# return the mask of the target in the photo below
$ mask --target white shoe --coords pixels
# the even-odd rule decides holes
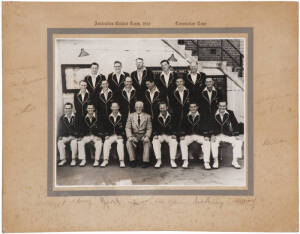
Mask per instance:
[[[184,160],[182,167],[182,168],[186,168],[184,169],[188,168],[188,160]]]
[[[99,161],[97,160],[95,160],[93,166],[94,167],[98,167],[99,165]]]
[[[161,160],[157,160],[157,163],[155,164],[155,168],[160,168],[161,166]]]
[[[208,162],[205,162],[204,165],[204,167],[206,170],[210,170],[211,168],[211,167]]]
[[[106,167],[108,164],[108,160],[104,160],[101,165],[101,167]]]
[[[86,160],[82,160],[80,164],[78,165],[81,167],[87,166],[86,165]]]
[[[120,168],[125,168],[125,164],[124,161],[120,161]]]
[[[241,167],[237,161],[233,161],[232,164],[233,167],[237,169],[241,169]]]
[[[214,163],[212,167],[215,169],[218,169],[219,165],[217,158],[215,161],[214,159]]]
[[[171,163],[171,168],[177,168],[177,164],[176,164],[175,160],[171,160],[170,165]]]
[[[66,160],[64,159],[65,160],[61,160],[58,164],[58,166],[62,167],[63,166],[66,164]]]
[[[73,159],[70,164],[70,166],[73,166],[71,167],[76,166],[76,161],[77,160]]]

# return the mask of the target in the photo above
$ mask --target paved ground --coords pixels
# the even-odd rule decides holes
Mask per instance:
[[[117,162],[112,163],[106,168],[94,168],[90,162],[86,167],[72,167],[66,166],[57,168],[57,185],[189,185],[212,186],[244,186],[246,181],[245,168],[240,169],[236,169],[230,166],[230,162],[225,160],[220,163],[220,168],[218,169],[208,171],[203,169],[203,164],[198,160],[192,160],[189,165],[189,169],[185,169],[179,168],[175,169],[171,169],[169,165],[164,165],[161,169],[156,169],[152,167],[144,169],[139,167],[135,168],[120,168]],[[240,160],[240,164],[243,165],[243,160]]]

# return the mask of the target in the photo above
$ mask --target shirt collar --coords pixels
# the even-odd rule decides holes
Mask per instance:
[[[170,116],[169,112],[167,112],[165,119],[166,119]],[[164,117],[160,112],[159,117],[162,117],[164,120]]]
[[[108,93],[111,92],[112,92],[111,89],[108,88]],[[100,93],[101,94],[103,94],[104,93],[103,88]]]
[[[135,89],[132,85],[132,87],[129,92],[133,91],[131,90],[135,90]],[[127,92],[124,86],[123,91]]]
[[[215,114],[216,115],[220,114],[219,109],[218,109]],[[227,110],[225,110],[224,114],[229,114]]]
[[[124,72],[122,71],[121,70],[120,75],[124,75],[125,76]],[[117,73],[115,72],[113,72],[113,75],[117,75]]]
[[[213,85],[212,90],[212,91],[216,91],[215,87]],[[202,90],[204,91],[208,91],[207,87],[206,87]]]
[[[99,70],[95,76],[96,77],[100,75],[101,75]],[[92,73],[90,71],[89,76],[93,77]]]
[[[199,116],[199,112],[197,111],[195,115],[196,116],[194,117]],[[192,116],[192,113],[190,112],[187,114],[190,116]]]
[[[164,76],[162,75],[167,74],[162,71],[160,75],[160,76]],[[172,72],[170,69],[167,75],[170,75]]]
[[[154,92],[154,93],[157,92],[159,92],[158,88],[156,86]],[[149,89],[146,90],[150,93],[151,93]]]
[[[122,115],[120,113],[120,112],[118,112],[117,117]],[[110,116],[113,117],[114,117],[113,113],[111,113]]]
[[[189,71],[188,74],[191,75],[192,75],[191,71]],[[201,74],[197,71],[195,75],[199,74]]]
[[[186,89],[185,85],[183,88],[183,91],[187,90]],[[176,91],[180,92],[179,91],[178,87],[177,86]]]
[[[81,95],[82,93],[80,89],[78,95]],[[87,89],[86,88],[86,93],[89,93]]]
[[[71,116],[71,117],[75,117],[75,115],[72,111]],[[66,118],[68,118],[66,113],[64,116]]]
[[[146,67],[143,67],[141,70],[143,73],[146,69]],[[137,71],[138,73],[138,68]]]
[[[96,113],[94,112],[92,117],[96,118]],[[85,118],[89,118],[89,117],[87,113]]]

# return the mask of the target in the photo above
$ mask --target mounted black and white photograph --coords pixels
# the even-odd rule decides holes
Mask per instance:
[[[55,69],[54,104],[55,131],[53,151],[55,155],[54,175],[56,187],[84,187],[153,186],[191,186],[217,188],[222,187],[245,187],[247,183],[247,117],[245,105],[247,85],[246,77],[245,38],[55,38],[55,50],[54,65]]]

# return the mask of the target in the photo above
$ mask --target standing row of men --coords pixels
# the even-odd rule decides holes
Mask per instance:
[[[72,154],[71,167],[76,165],[76,155],[78,146],[78,156],[81,161],[80,166],[86,166],[85,143],[94,142],[95,150],[95,159],[94,166],[99,166],[100,157],[102,149],[102,144],[104,140],[102,168],[107,166],[111,144],[117,141],[117,150],[120,162],[120,167],[125,167],[124,160],[124,148],[123,141],[127,139],[126,145],[129,156],[129,164],[132,168],[136,166],[135,148],[139,142],[143,142],[143,167],[149,167],[149,154],[151,139],[157,161],[155,167],[159,168],[161,164],[161,143],[165,141],[169,144],[171,167],[176,167],[175,158],[178,140],[180,144],[184,168],[188,168],[188,145],[195,141],[201,144],[204,155],[204,165],[206,169],[211,169],[210,162],[210,154],[211,150],[214,159],[213,168],[218,168],[218,148],[220,140],[230,142],[233,146],[233,158],[232,165],[236,168],[240,168],[237,160],[241,155],[241,148],[242,142],[238,137],[238,124],[233,112],[226,109],[226,103],[215,88],[211,78],[206,78],[205,74],[198,71],[198,64],[193,62],[190,66],[190,72],[184,77],[180,77],[170,70],[169,62],[165,60],[161,61],[162,73],[157,77],[153,77],[152,72],[144,67],[143,60],[139,57],[136,61],[137,70],[129,74],[122,71],[122,64],[118,60],[114,64],[115,72],[111,73],[106,81],[105,76],[98,73],[100,66],[96,63],[91,64],[91,74],[87,76],[80,83],[80,91],[74,95],[74,101],[76,116],[72,111],[72,103],[65,104],[65,115],[60,119],[58,146],[61,160],[59,166],[66,164],[65,151],[65,144],[70,142]]]

